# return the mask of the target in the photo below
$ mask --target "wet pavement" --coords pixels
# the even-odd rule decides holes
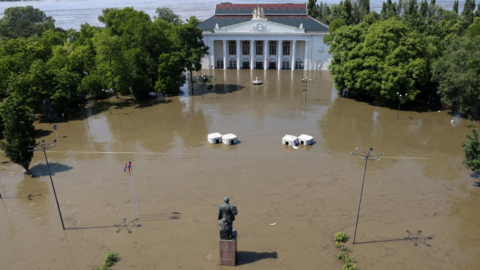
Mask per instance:
[[[227,195],[240,211],[233,227],[238,230],[239,269],[341,269],[332,240],[334,232],[344,231],[352,238],[364,164],[363,160],[350,154],[356,146],[363,150],[373,147],[375,153],[386,153],[380,161],[370,161],[368,165],[355,245],[347,242],[360,269],[480,269],[480,189],[477,177],[464,167],[461,143],[469,129],[465,120],[451,115],[449,110],[436,111],[402,109],[398,121],[396,108],[380,107],[368,102],[340,97],[334,88],[328,72],[241,70],[203,70],[196,75],[214,76],[217,80],[213,90],[197,80],[194,95],[185,94],[160,100],[135,102],[127,97],[87,103],[84,110],[75,115],[67,115],[68,121],[58,123],[58,144],[47,152],[60,205],[67,230],[62,229],[43,154],[37,151],[31,164],[31,175],[25,175],[20,166],[0,156],[0,191],[4,198],[0,207],[0,269],[87,269],[102,263],[107,251],[118,252],[120,259],[113,269],[224,269],[218,266],[218,227],[216,216],[219,205]],[[131,158],[133,167],[141,219],[134,222],[127,179],[122,169]],[[284,134],[313,136],[316,144],[295,149],[280,144]],[[207,133],[235,133],[241,143],[233,146],[207,144]],[[51,123],[36,123],[38,140],[52,141],[57,138]],[[305,96],[300,83],[302,77],[312,78]],[[264,85],[252,85],[255,76],[264,81]],[[454,127],[450,123],[451,118],[457,119]]]

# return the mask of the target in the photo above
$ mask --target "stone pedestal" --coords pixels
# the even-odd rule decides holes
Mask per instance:
[[[237,263],[237,235],[234,239],[230,240],[226,240],[220,239],[219,242],[219,265],[228,266],[235,266]]]

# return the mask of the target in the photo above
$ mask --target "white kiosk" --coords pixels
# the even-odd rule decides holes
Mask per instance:
[[[291,146],[295,146],[299,144],[298,138],[296,136],[290,135],[285,135],[282,139],[282,144]]]
[[[237,136],[233,134],[230,133],[230,134],[223,135],[222,138],[224,144],[228,145],[232,145],[237,144]]]
[[[209,143],[213,144],[217,144],[222,142],[222,135],[219,133],[210,133],[212,134],[208,134],[207,138],[209,142]]]
[[[298,138],[300,142],[300,144],[305,145],[312,145],[313,143],[313,137],[305,134],[303,134],[298,137]]]

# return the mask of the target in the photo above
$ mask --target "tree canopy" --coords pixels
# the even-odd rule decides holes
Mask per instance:
[[[473,136],[469,134],[465,134],[465,135],[469,140],[466,142],[462,142],[462,146],[465,154],[465,158],[463,162],[464,165],[465,163],[466,168],[479,172],[480,170],[480,148],[479,135],[476,129],[472,127],[472,130]]]
[[[47,16],[44,12],[31,6],[24,7],[11,7],[4,10],[4,17],[0,19],[0,36],[11,38],[15,38],[22,37],[27,38],[34,35],[41,36],[42,33],[47,30],[51,30],[55,29],[54,20],[51,16]]]
[[[4,155],[10,159],[11,161],[20,165],[28,171],[29,169],[29,165],[33,157],[32,149],[28,146],[35,146],[33,119],[27,107],[21,104],[21,102],[13,98],[6,98],[0,105],[0,115],[4,122],[4,126],[3,135],[5,139],[5,142],[0,142],[0,148],[4,151]]]
[[[388,0],[383,3],[381,13],[370,12],[369,1],[357,1],[345,0],[330,6],[322,2],[310,1],[308,7],[310,14],[325,23],[329,24],[330,33],[324,37],[324,43],[330,45],[330,52],[333,58],[329,67],[333,76],[336,87],[340,90],[347,88],[355,95],[365,94],[377,99],[398,102],[397,94],[409,94],[402,102],[435,100],[458,109],[464,113],[472,113],[480,106],[479,101],[480,91],[478,78],[479,74],[478,47],[480,32],[480,10],[475,10],[475,0],[467,0],[463,9],[459,14],[458,1],[454,1],[454,11],[447,10],[437,5],[434,0],[427,2],[427,0],[402,0],[395,2]]]

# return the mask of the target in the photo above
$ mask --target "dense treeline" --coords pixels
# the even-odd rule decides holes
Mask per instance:
[[[463,11],[458,10],[458,0],[454,1],[454,8],[450,11],[436,5],[435,0],[428,1],[406,0],[384,2],[380,13],[370,11],[369,0],[346,0],[331,6],[315,0],[309,0],[308,11],[310,15],[329,25],[330,34],[325,37],[324,42],[330,45],[330,52],[333,58],[330,68],[337,89],[347,89],[354,95],[367,94],[381,101],[398,101],[397,92],[408,96],[402,101],[428,101],[436,99],[464,113],[474,113],[480,106],[480,23],[480,4],[476,11],[475,0],[466,0]]]
[[[19,100],[33,111],[41,111],[41,100],[48,99],[54,108],[60,111],[76,106],[83,98],[85,94],[90,93],[96,98],[102,98],[106,96],[102,89],[109,89],[131,95],[139,99],[147,97],[149,92],[176,94],[185,80],[184,72],[200,70],[200,58],[208,52],[202,40],[201,31],[195,28],[199,22],[194,16],[183,23],[179,17],[166,8],[156,10],[158,15],[153,21],[146,13],[129,8],[119,9],[105,9],[99,19],[106,27],[97,27],[83,24],[79,31],[55,28],[54,20],[38,9],[28,6],[5,9],[5,15],[0,21],[0,94],[3,98],[12,97]]]
[[[99,19],[105,26],[98,27],[82,24],[79,31],[71,29],[65,30],[55,27],[55,21],[40,10],[28,6],[8,8],[0,20],[0,101],[0,127],[6,141],[1,147],[12,160],[28,169],[29,159],[20,163],[15,161],[17,156],[27,157],[15,144],[21,142],[31,143],[27,137],[31,134],[29,113],[45,112],[44,100],[48,100],[57,113],[76,108],[88,93],[95,98],[106,98],[106,92],[101,89],[113,89],[116,96],[120,92],[125,95],[131,95],[138,99],[146,98],[150,92],[176,94],[185,82],[185,73],[201,70],[201,58],[207,53],[208,49],[203,42],[201,30],[195,27],[201,22],[194,16],[184,22],[168,8],[158,8],[153,20],[146,13],[129,8],[119,9],[105,9]],[[14,133],[20,123],[24,123],[26,132]],[[6,149],[13,149],[17,153],[8,154]],[[21,113],[14,117],[14,111]],[[5,121],[9,118],[16,121]]]

